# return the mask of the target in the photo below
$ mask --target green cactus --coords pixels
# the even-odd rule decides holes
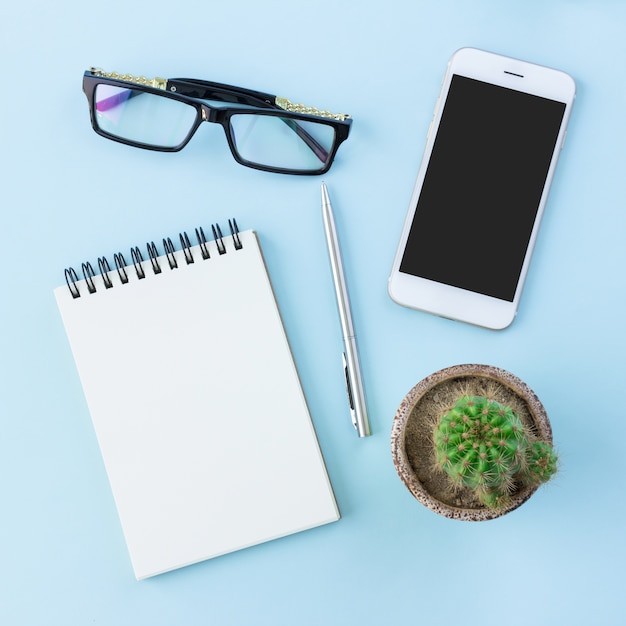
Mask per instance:
[[[454,485],[468,487],[474,490],[482,503],[488,508],[496,509],[508,503],[509,495],[516,485],[538,485],[548,480],[556,472],[557,456],[549,443],[536,440],[527,430],[511,407],[502,405],[494,400],[477,396],[464,396],[457,400],[453,408],[442,414],[434,429],[436,465],[446,472]]]
[[[527,455],[528,463],[525,473],[526,484],[539,485],[549,480],[557,471],[557,456],[550,444],[542,441],[535,441],[532,445]]]

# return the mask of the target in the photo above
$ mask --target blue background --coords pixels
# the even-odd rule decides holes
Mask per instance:
[[[25,0],[0,8],[1,115],[0,304],[0,624],[267,625],[416,623],[421,624],[623,624],[624,558],[624,352],[626,181],[624,170],[626,90],[624,75],[626,4],[617,0],[518,0],[342,2],[175,2],[42,3]],[[63,282],[63,267],[234,216],[242,227],[258,230],[342,515],[342,521],[144,581],[135,582],[82,391],[51,290]],[[386,283],[448,56],[462,46],[473,46],[559,68],[575,76],[578,90],[565,148],[560,160],[517,320],[502,333],[479,329],[399,307],[387,297]],[[374,435],[359,441],[349,423],[340,365],[340,332],[320,212],[320,178],[287,177],[243,168],[231,158],[221,128],[206,124],[181,154],[162,154],[132,149],[101,139],[91,129],[80,77],[90,65],[132,74],[199,77],[258,89],[354,116],[353,131],[325,179],[335,208],[357,328]],[[439,368],[462,362],[485,362],[513,371],[537,392],[549,412],[562,462],[560,475],[521,508],[500,520],[472,525],[440,518],[415,501],[396,476],[388,446],[392,419],[403,396],[420,379]],[[111,370],[111,382],[141,366],[141,354]]]

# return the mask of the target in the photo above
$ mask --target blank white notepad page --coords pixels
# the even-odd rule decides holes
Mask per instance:
[[[170,269],[166,256],[158,257],[161,273],[153,274],[150,262],[143,263],[147,277],[139,281],[132,265],[127,270],[128,284],[121,284],[115,271],[110,274],[114,287],[105,290],[101,275],[93,278],[97,292],[89,294],[84,280],[76,284],[82,296],[74,299],[66,284],[55,292],[81,380],[137,578],[142,578],[339,519],[339,515],[255,232],[240,232],[241,249],[235,250],[232,237],[224,237],[227,252],[221,256],[211,241],[211,259],[203,260],[198,246],[191,248],[195,263],[187,264],[182,251],[173,253],[179,268]]]

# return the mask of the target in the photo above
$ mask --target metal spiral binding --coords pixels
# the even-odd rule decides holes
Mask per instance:
[[[188,265],[194,262],[193,255],[191,251],[191,244],[188,236],[186,232],[184,232],[179,234],[181,245],[186,261]]]
[[[212,225],[212,230],[215,242],[216,242],[219,254],[221,255],[226,253],[225,245],[223,239],[223,235],[220,226],[217,224]]]
[[[228,220],[229,227],[236,251],[243,247],[239,236],[239,231],[235,218]]]
[[[95,284],[93,280],[95,276],[94,270],[90,262],[85,262],[87,263],[82,263],[81,269],[90,294],[95,293],[96,289]]]
[[[156,274],[161,274],[161,269],[160,265],[158,261],[158,255],[159,257],[158,251],[154,242],[147,243],[147,248],[150,261],[152,265],[153,272]]]
[[[139,248],[136,246],[131,249],[131,258],[133,262],[138,279],[142,279],[145,278],[145,273],[143,269],[143,257]]]
[[[120,280],[122,284],[126,284],[129,279],[126,270],[126,261],[122,253],[114,253],[114,261]]]
[[[200,247],[203,260],[209,259],[210,257],[209,250],[207,245],[207,241],[202,227],[200,227],[195,229],[196,235],[197,240]]]
[[[96,274],[90,262],[83,262],[81,266],[82,275],[89,294],[97,293],[96,280]],[[98,267],[105,289],[109,289],[115,286],[110,274],[115,275],[106,257],[97,258]],[[80,280],[74,268],[70,267],[64,270],[66,283],[73,299],[82,297],[78,286]],[[114,265],[121,285],[129,283],[128,267],[124,255],[119,252],[114,254]],[[145,279],[144,258],[138,246],[134,246],[130,251],[132,263],[138,279]],[[153,241],[146,244],[148,259],[155,275],[162,273],[158,249]],[[194,263],[193,248],[189,237],[186,232],[180,232],[179,237],[182,251],[187,265]],[[170,270],[178,269],[178,262],[175,255],[176,249],[170,237],[163,239],[163,245]],[[202,260],[210,259],[209,245],[202,227],[197,227],[195,231],[196,238]],[[220,256],[228,252],[222,231],[219,224],[212,224],[212,229],[214,241]],[[228,223],[234,249],[239,250],[243,248],[236,219],[229,219]]]
[[[163,244],[170,269],[174,269],[178,268],[178,264],[174,255],[175,249],[172,241],[169,237],[163,239]]]
[[[73,298],[77,298],[80,297],[80,293],[78,289],[76,284],[79,280],[76,272],[72,267],[65,269],[65,277],[67,285]]]
[[[106,257],[99,257],[98,260],[98,264],[101,276],[102,276],[104,284],[106,289],[113,287],[113,284],[109,276],[109,273],[111,270],[110,266]]]

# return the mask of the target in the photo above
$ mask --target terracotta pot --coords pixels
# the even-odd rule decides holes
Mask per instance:
[[[453,366],[436,372],[421,381],[405,396],[394,418],[391,440],[392,457],[397,471],[402,481],[417,500],[433,511],[448,518],[470,521],[483,521],[499,517],[519,507],[534,493],[537,487],[517,486],[512,494],[510,502],[498,509],[490,509],[481,504],[469,488],[454,488],[445,473],[435,466],[433,437],[433,428],[436,420],[446,407],[450,407],[458,397],[465,395],[485,395],[512,407],[529,430],[542,440],[552,443],[552,431],[545,409],[533,391],[521,380],[507,371],[487,365],[468,364]]]

